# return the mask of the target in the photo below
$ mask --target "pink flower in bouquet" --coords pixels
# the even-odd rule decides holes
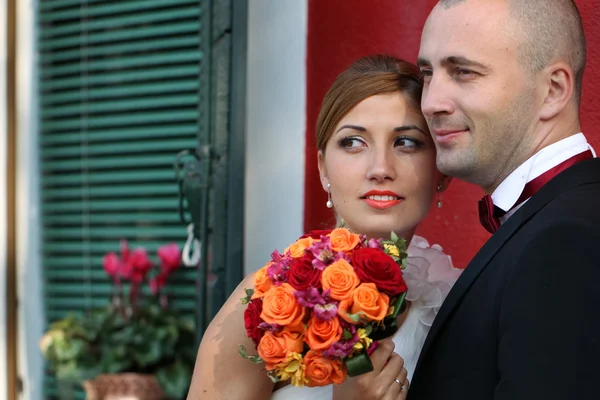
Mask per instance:
[[[290,266],[293,261],[292,257],[283,256],[276,250],[271,254],[272,262],[267,269],[267,274],[274,284],[278,286],[288,280],[288,271]]]
[[[383,248],[383,243],[382,239],[370,239],[368,242],[368,247],[370,248],[374,248],[382,250]]]
[[[330,291],[326,290],[321,294],[319,290],[311,287],[303,291],[295,290],[294,295],[297,299],[299,304],[302,306],[310,309],[315,307],[316,304],[324,305],[329,302],[329,295]]]
[[[316,304],[313,309],[315,316],[320,319],[327,321],[332,319],[337,316],[337,310],[338,310],[336,302],[332,302],[324,305]]]
[[[334,260],[334,253],[331,247],[330,239],[328,236],[324,236],[321,241],[313,243],[311,246],[306,249],[306,251],[314,256],[314,258],[312,262],[314,267],[322,271]]]

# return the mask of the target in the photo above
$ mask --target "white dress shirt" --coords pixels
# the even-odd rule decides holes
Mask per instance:
[[[528,199],[524,201],[520,204],[516,204],[524,189],[526,184],[549,170],[576,155],[586,151],[591,150],[595,158],[596,156],[595,150],[589,145],[583,133],[578,133],[544,148],[531,157],[511,173],[496,189],[491,195],[494,205],[507,212],[500,220],[502,224],[523,205]]]

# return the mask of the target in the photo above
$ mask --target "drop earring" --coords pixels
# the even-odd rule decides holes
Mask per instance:
[[[327,185],[328,199],[326,203],[327,208],[331,209],[332,207],[333,209],[333,204],[331,198],[331,185],[328,183]]]
[[[441,194],[442,186],[443,185],[439,184],[437,186],[437,209],[442,208]]]

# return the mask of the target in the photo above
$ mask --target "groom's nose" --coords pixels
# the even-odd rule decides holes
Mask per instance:
[[[422,111],[425,116],[430,118],[440,114],[452,114],[454,111],[454,104],[451,99],[450,92],[451,88],[447,81],[446,83],[442,76],[433,76],[429,82],[424,86],[421,104]]]

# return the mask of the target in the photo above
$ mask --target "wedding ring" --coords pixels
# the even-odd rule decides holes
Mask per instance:
[[[400,390],[403,391],[407,388],[406,387],[400,380],[396,378],[397,379],[394,379],[396,383],[398,383],[400,386]]]

